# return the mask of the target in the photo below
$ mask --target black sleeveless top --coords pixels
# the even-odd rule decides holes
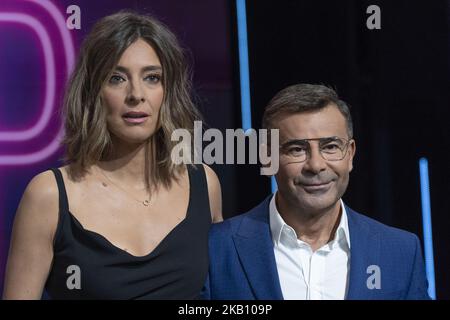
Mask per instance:
[[[49,296],[54,299],[197,299],[208,273],[208,233],[211,222],[211,217],[205,172],[202,164],[195,167],[187,165],[190,188],[189,203],[185,219],[178,224],[160,243],[154,250],[147,255],[140,257],[134,256],[114,245],[98,233],[84,229],[78,220],[70,213],[63,178],[59,169],[51,169],[55,175],[59,190],[59,218],[54,243],[54,256],[49,276],[45,288]]]

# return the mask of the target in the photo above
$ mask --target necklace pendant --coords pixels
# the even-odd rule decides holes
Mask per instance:
[[[150,202],[150,201],[146,199],[146,200],[143,201],[143,205],[145,206],[149,206]]]

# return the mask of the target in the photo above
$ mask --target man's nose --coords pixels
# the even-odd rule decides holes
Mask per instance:
[[[309,154],[307,159],[303,167],[304,169],[313,173],[318,173],[324,170],[326,170],[326,161],[322,156],[320,152],[320,150],[318,146],[312,146],[311,145]]]

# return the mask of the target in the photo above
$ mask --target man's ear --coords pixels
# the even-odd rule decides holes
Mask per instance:
[[[353,159],[355,155],[356,151],[356,143],[354,139],[352,139],[349,144],[347,152],[348,152],[349,156],[349,172],[351,172],[353,168]]]

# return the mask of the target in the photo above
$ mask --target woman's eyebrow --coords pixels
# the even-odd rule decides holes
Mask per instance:
[[[149,65],[141,68],[141,73],[142,73],[150,71],[161,71],[162,69],[162,67],[158,65]],[[120,65],[118,65],[115,67],[115,71],[121,72],[127,74],[129,74],[130,73],[128,68],[125,67]]]
[[[141,72],[154,71],[161,71],[162,69],[162,67],[158,65],[149,65],[151,66],[146,66],[141,69],[143,71]]]

